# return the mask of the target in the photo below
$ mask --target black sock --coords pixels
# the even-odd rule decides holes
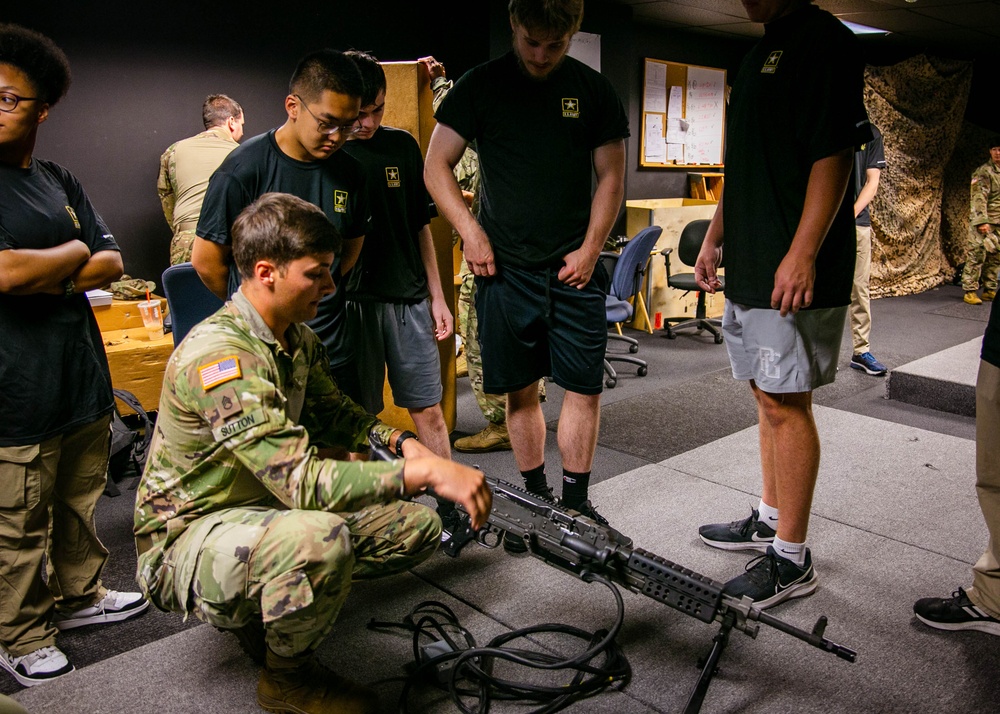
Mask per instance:
[[[533,493],[541,493],[545,491],[547,487],[547,481],[545,473],[544,461],[540,466],[526,471],[521,471],[521,474],[524,479],[526,490]]]
[[[563,469],[563,478],[562,505],[571,509],[575,509],[587,500],[591,472],[576,473]]]

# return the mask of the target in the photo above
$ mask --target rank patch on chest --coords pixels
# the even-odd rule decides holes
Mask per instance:
[[[348,192],[341,190],[334,190],[334,211],[340,213],[347,213],[348,197]]]
[[[258,409],[248,414],[227,422],[212,430],[215,441],[222,441],[262,424],[267,420],[262,409]]]
[[[400,178],[400,172],[398,167],[386,167],[385,170],[387,187],[394,188],[400,187],[401,183]]]
[[[562,116],[565,118],[579,118],[580,114],[579,107],[579,100],[576,98],[562,98]]]
[[[766,73],[773,74],[776,70],[783,51],[772,51],[766,60],[761,70],[761,73]]]
[[[65,208],[72,220],[75,228],[78,230],[82,227],[78,219],[77,215],[72,207],[67,205]]]
[[[237,378],[241,377],[241,372],[238,357],[233,355],[199,367],[198,370],[203,389],[206,391],[214,387]]]

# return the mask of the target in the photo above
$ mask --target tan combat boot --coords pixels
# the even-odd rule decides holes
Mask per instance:
[[[981,297],[981,301],[994,301],[996,294],[996,290],[984,290]]]
[[[965,303],[972,305],[979,305],[983,302],[975,291],[966,291],[963,299]]]
[[[258,704],[267,711],[279,713],[312,714],[379,714],[378,695],[373,690],[342,677],[316,663],[311,653],[288,658],[278,656],[268,648],[266,654],[266,663],[259,680],[257,698]]]
[[[495,424],[491,422],[480,433],[458,439],[454,443],[454,447],[457,451],[467,453],[482,453],[500,450],[508,450],[512,449],[507,427],[505,423]]]

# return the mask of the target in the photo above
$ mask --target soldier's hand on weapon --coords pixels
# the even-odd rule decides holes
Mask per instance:
[[[492,494],[482,473],[478,470],[439,457],[414,439],[409,439],[403,443],[404,456],[407,460],[404,469],[404,479],[407,495],[415,495],[431,488],[437,496],[460,504],[469,515],[472,528],[476,530],[484,526],[492,507]]]

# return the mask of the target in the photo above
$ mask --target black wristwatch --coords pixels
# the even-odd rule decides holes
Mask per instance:
[[[399,436],[396,441],[395,448],[395,453],[398,458],[403,458],[402,446],[404,441],[411,438],[413,439],[417,439],[417,435],[411,431],[405,429]]]
[[[64,297],[68,298],[72,297],[75,293],[75,284],[71,278],[66,278],[63,283],[64,293]]]

